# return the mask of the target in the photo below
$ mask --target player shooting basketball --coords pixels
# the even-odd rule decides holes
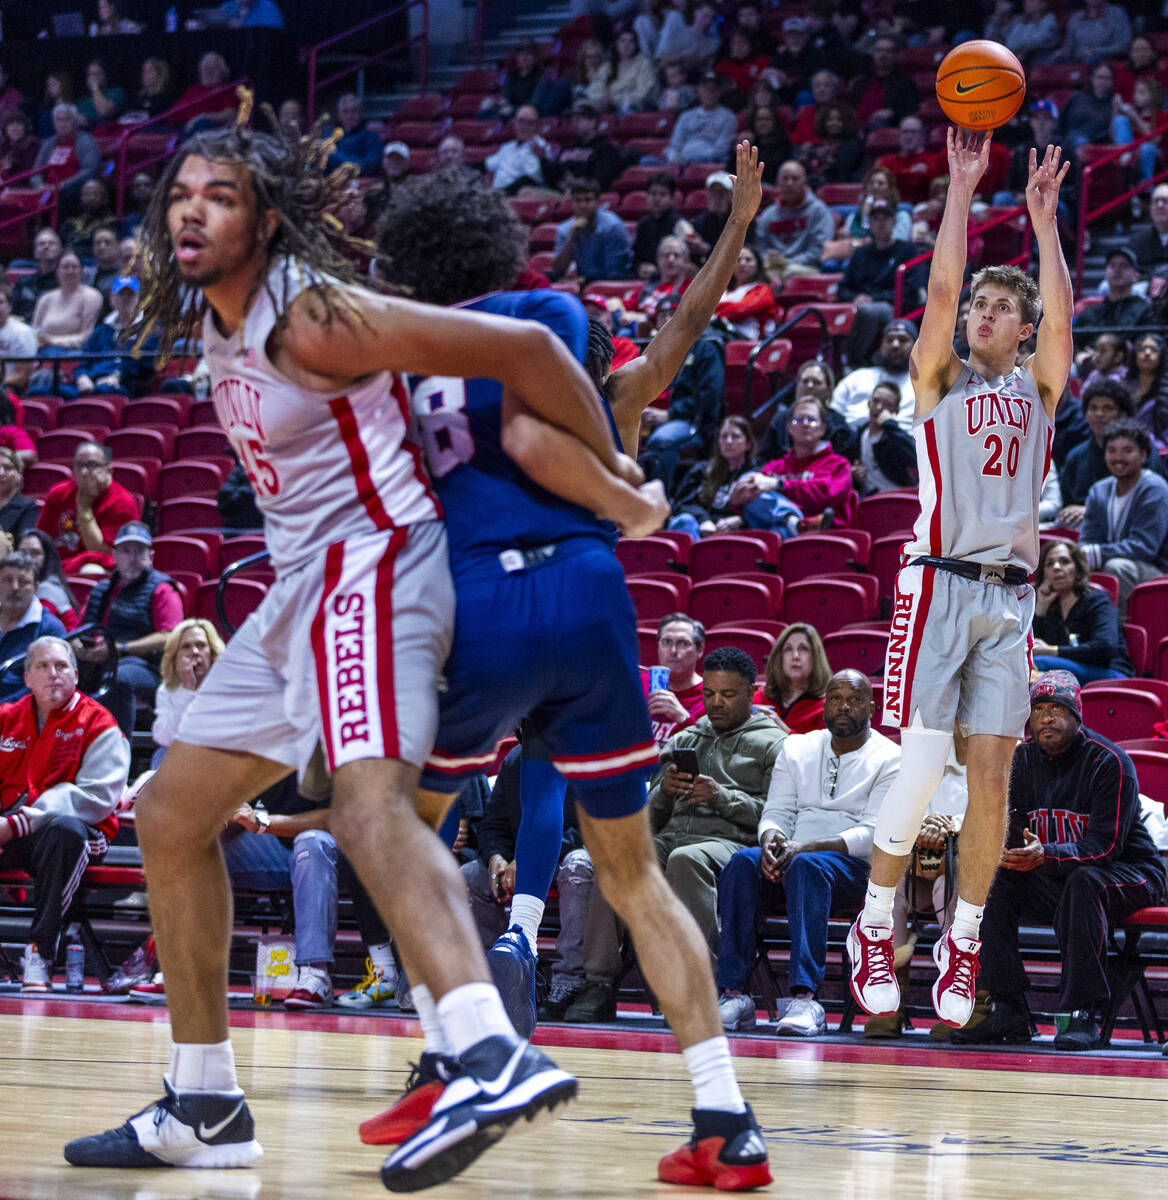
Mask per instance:
[[[938,1017],[955,1028],[969,1021],[974,1001],[981,915],[1004,843],[1007,786],[1014,747],[1028,720],[1028,642],[1035,596],[1028,580],[1038,563],[1038,503],[1050,456],[1054,415],[1072,360],[1073,291],[1055,226],[1059,189],[1068,169],[1057,147],[1049,147],[1040,164],[1032,148],[1026,197],[1040,258],[1038,284],[1016,267],[986,267],[973,275],[967,328],[969,361],[959,359],[951,346],[967,256],[966,228],[974,192],[988,165],[991,137],[949,131],[946,137],[950,183],[930,276],[926,308],[909,366],[916,396],[915,431],[922,508],[897,579],[885,679],[885,721],[902,727],[900,781],[879,812],[866,906],[848,935],[852,991],[861,1006],[873,1015],[892,1014],[900,1006],[893,966],[891,908],[926,808],[940,782],[956,729],[967,754],[969,804],[961,835],[961,877],[955,921],[933,952],[941,974],[932,993]],[[1037,351],[1015,367],[1018,350],[1037,327]]]

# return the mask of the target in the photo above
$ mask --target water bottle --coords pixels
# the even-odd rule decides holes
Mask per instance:
[[[164,28],[167,33],[173,33],[177,31],[178,27],[178,12],[176,6],[172,5],[166,11],[164,21]]]
[[[65,987],[67,992],[80,993],[84,991],[85,957],[84,947],[79,943],[70,943],[67,947],[66,953],[65,976]]]

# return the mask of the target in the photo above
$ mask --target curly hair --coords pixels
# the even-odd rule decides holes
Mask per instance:
[[[612,366],[614,355],[614,349],[612,333],[601,321],[594,317],[589,317],[586,355],[583,365],[586,373],[598,390],[604,391]]]
[[[254,194],[256,213],[255,235],[257,251],[264,242],[262,215],[274,211],[279,221],[265,248],[267,262],[288,254],[317,285],[328,320],[344,301],[335,288],[321,286],[323,275],[344,284],[367,283],[346,251],[356,249],[367,255],[371,248],[346,234],[334,211],[347,203],[349,182],[357,172],[356,164],[345,164],[328,174],[324,168],[339,133],[321,138],[322,122],[305,135],[282,128],[268,105],[262,107],[273,132],[256,131],[245,124],[251,96],[241,96],[241,121],[232,128],[198,134],[188,140],[167,166],[143,218],[139,239],[145,263],[140,347],[151,332],[159,330],[158,358],[162,364],[173,354],[176,341],[196,334],[209,305],[203,292],[187,283],[178,267],[168,227],[169,194],[184,163],[192,157],[245,169]],[[292,280],[287,277],[281,298],[271,294],[271,286],[261,276],[255,287],[267,286],[277,312],[283,317],[292,299]]]
[[[503,195],[490,189],[464,169],[450,168],[406,180],[395,188],[378,225],[379,274],[395,289],[415,299],[448,306],[511,285],[523,269],[527,251],[527,232]]]

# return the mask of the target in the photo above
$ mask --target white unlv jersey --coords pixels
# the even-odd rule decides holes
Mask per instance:
[[[1020,367],[991,384],[965,364],[953,386],[930,413],[914,422],[921,510],[905,554],[955,558],[995,566],[1019,566],[1032,573],[1038,565],[1038,505],[1050,457],[1053,429],[1031,374]]]
[[[338,393],[315,393],[293,384],[276,370],[266,354],[267,340],[278,318],[268,287],[260,287],[241,329],[229,338],[219,333],[210,310],[204,320],[203,347],[210,371],[216,414],[251,481],[265,524],[265,535],[274,568],[281,573],[323,551],[331,544],[374,530],[384,531],[441,517],[441,507],[430,487],[418,445],[411,439],[407,394],[402,379],[384,371]],[[307,282],[294,267],[289,267],[285,290],[285,259],[272,269],[267,285],[286,307]]]

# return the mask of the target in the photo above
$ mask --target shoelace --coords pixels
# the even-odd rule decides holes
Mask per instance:
[[[869,983],[880,985],[892,983],[894,978],[894,957],[890,939],[877,942],[861,937],[864,950]]]
[[[980,964],[977,956],[963,951],[954,945],[953,949],[954,959],[952,967],[953,975],[953,981],[950,990],[968,999],[974,997],[974,989],[975,981],[980,969]]]
[[[384,979],[384,975],[380,968],[375,966],[370,958],[367,958],[365,963],[366,973],[360,983],[353,991],[364,992],[373,988],[376,984]]]

